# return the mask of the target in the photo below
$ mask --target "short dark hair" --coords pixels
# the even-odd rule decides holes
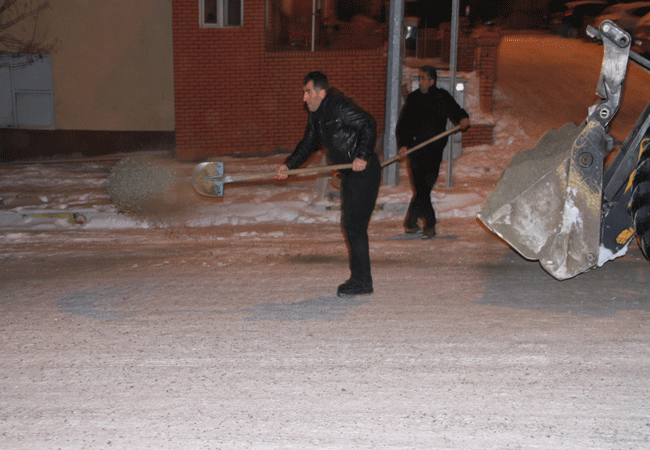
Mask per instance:
[[[437,70],[433,67],[429,65],[425,65],[420,68],[429,78],[435,81],[437,81]]]
[[[313,71],[308,73],[303,80],[303,85],[307,85],[311,80],[315,89],[320,90],[324,89],[328,90],[330,86],[329,85],[328,80],[326,75],[319,71]]]

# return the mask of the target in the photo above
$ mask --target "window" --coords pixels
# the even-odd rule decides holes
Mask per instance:
[[[386,20],[387,2],[374,0],[266,0],[266,49],[271,52],[288,50],[307,51],[377,49],[382,47],[387,40],[388,24]]]
[[[229,27],[242,26],[243,22],[243,0],[199,0],[200,10],[200,23],[202,27],[213,28]]]

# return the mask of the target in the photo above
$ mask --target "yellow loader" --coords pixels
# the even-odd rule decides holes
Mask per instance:
[[[611,21],[604,21],[597,30],[589,25],[587,35],[603,43],[604,52],[597,92],[600,98],[589,110],[588,116],[581,125],[570,124],[545,133],[534,148],[517,154],[506,169],[479,216],[482,223],[504,240],[525,258],[539,261],[542,267],[558,281],[571,278],[625,254],[629,244],[636,235],[644,256],[650,259],[650,151],[645,151],[650,141],[650,102],[619,149],[615,149],[614,140],[608,133],[608,124],[618,111],[629,59],[650,70],[650,61],[630,50],[632,42],[630,35]]]

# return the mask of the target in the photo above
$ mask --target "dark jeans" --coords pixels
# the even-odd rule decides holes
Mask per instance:
[[[435,226],[436,222],[436,217],[434,209],[431,202],[431,192],[437,180],[444,150],[446,142],[436,142],[432,144],[414,152],[408,156],[411,175],[411,183],[414,194],[411,200],[405,222],[405,228],[413,228],[417,226],[418,218],[423,218],[425,222],[425,228],[431,228]]]
[[[369,253],[368,225],[376,203],[381,179],[381,167],[378,157],[374,154],[369,161],[366,169],[360,172],[351,172],[344,177],[341,183],[341,222],[348,248],[351,276],[350,278],[365,284],[372,282]]]

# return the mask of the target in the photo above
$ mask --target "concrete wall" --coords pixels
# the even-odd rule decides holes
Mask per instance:
[[[37,31],[40,40],[56,40],[56,46],[52,57],[53,87],[56,129],[71,130],[154,131],[174,131],[174,110],[171,0],[52,0],[50,9],[45,11],[39,19]],[[28,21],[9,30],[20,37],[23,25],[32,23]],[[31,33],[29,25],[24,32]]]

